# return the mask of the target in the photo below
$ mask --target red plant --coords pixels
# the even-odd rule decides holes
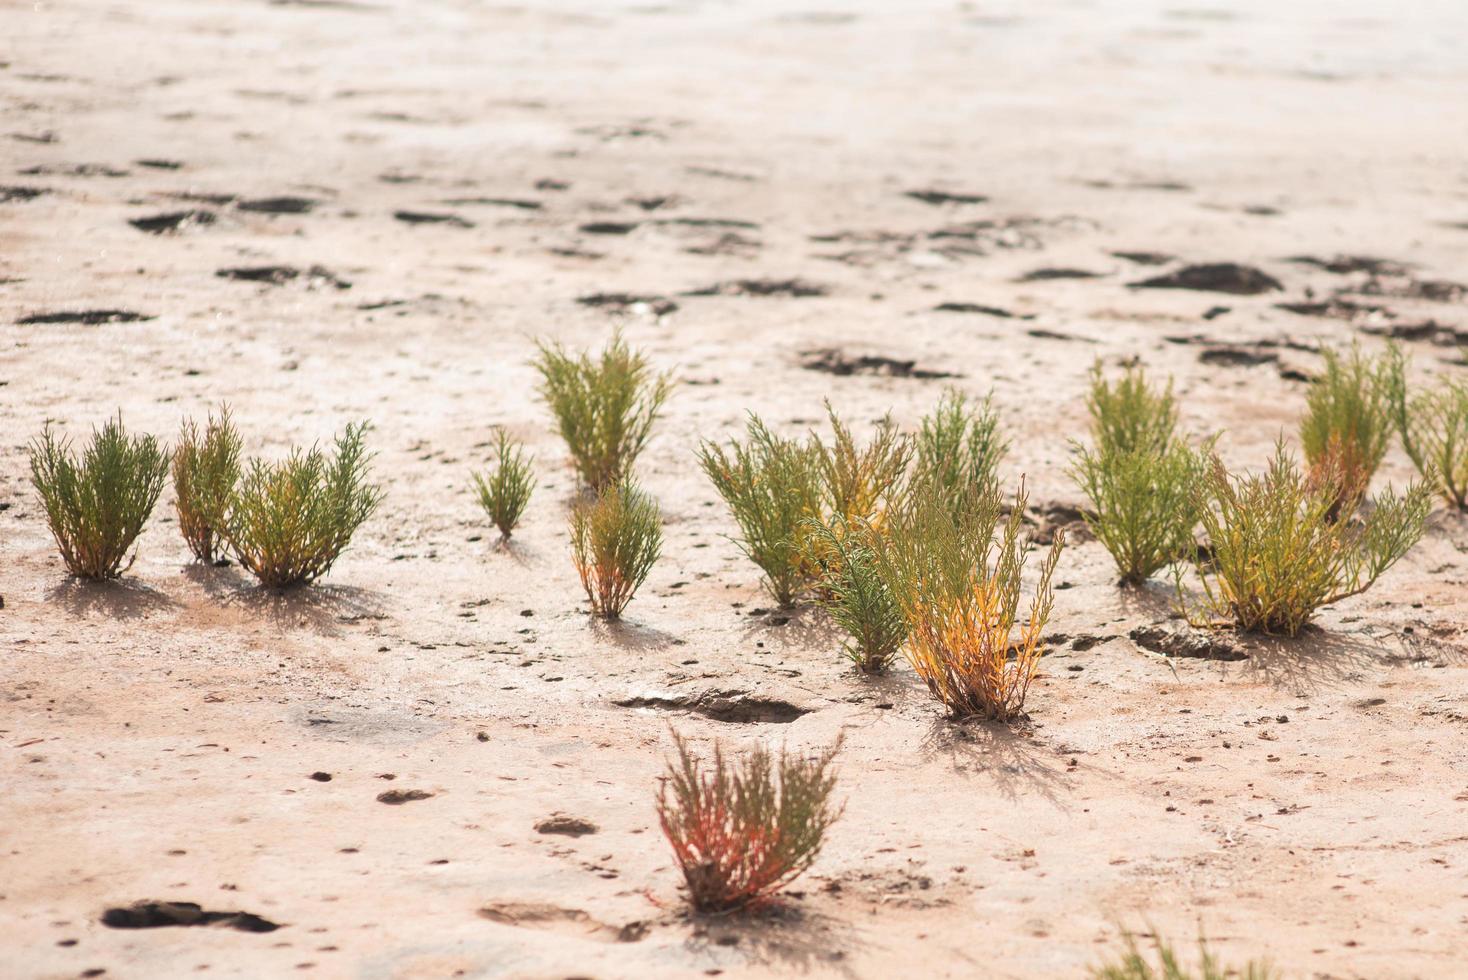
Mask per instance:
[[[679,758],[668,765],[668,774],[660,788],[657,805],[661,828],[672,846],[684,879],[690,903],[696,911],[718,913],[756,908],[769,902],[773,896],[811,866],[821,848],[826,830],[840,815],[841,809],[830,804],[835,779],[830,769],[840,741],[813,759],[794,758],[782,749],[778,759],[758,745],[739,764],[730,764],[716,742],[711,766],[691,754],[685,741],[673,735]]]

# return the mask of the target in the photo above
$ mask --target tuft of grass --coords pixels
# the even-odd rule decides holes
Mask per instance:
[[[241,473],[241,438],[232,423],[228,407],[221,404],[219,418],[211,414],[202,435],[192,418],[183,423],[178,444],[173,453],[172,472],[179,529],[196,560],[210,564],[221,558],[226,546],[219,529]]]
[[[618,333],[595,359],[587,352],[572,356],[560,346],[538,342],[539,356],[534,363],[542,378],[538,391],[551,408],[580,479],[595,492],[614,485],[631,472],[634,463],[647,444],[662,407],[673,386],[671,374],[655,374],[644,354],[631,350]]]
[[[878,533],[869,523],[849,524],[842,518],[836,518],[834,526],[818,521],[808,521],[806,539],[811,547],[811,556],[823,569],[820,586],[823,596],[821,603],[833,620],[850,638],[843,651],[859,671],[868,674],[885,674],[906,637],[907,628],[901,608],[878,570],[874,536]]]
[[[1212,954],[1203,938],[1199,937],[1199,961],[1195,969],[1185,966],[1173,946],[1159,936],[1154,936],[1155,965],[1149,961],[1140,948],[1136,936],[1129,932],[1123,932],[1125,950],[1122,956],[1115,961],[1093,969],[1089,972],[1092,980],[1274,980],[1278,975],[1264,961],[1252,960],[1239,967],[1226,967]]]
[[[605,619],[617,619],[647,576],[660,554],[662,540],[661,517],[656,500],[635,486],[628,477],[621,483],[608,487],[593,501],[581,503],[573,509],[570,521],[574,562],[594,614]]]
[[[1053,606],[1051,580],[1063,546],[1064,534],[1060,532],[1040,566],[1025,621],[1018,620],[1026,553],[1018,535],[1027,497],[1022,483],[1005,522],[999,489],[993,483],[978,493],[968,505],[956,508],[941,484],[920,487],[901,506],[890,509],[887,531],[879,540],[876,564],[901,609],[908,633],[904,651],[933,696],[956,718],[975,717],[1005,721],[1019,718],[1042,652],[1041,633]]]
[[[950,500],[962,500],[972,494],[985,492],[985,488],[997,481],[997,468],[1009,446],[1000,431],[998,414],[988,396],[973,405],[958,388],[947,388],[933,412],[922,419],[917,439],[913,483],[939,486]]]
[[[281,589],[307,584],[328,573],[360,527],[380,504],[384,491],[368,481],[371,455],[366,452],[364,439],[368,423],[349,424],[335,442],[335,452],[329,456],[314,445],[308,452],[294,449],[286,460],[274,463],[253,459],[232,496],[220,530],[240,563],[266,587]]]
[[[495,465],[485,474],[471,474],[482,508],[501,533],[503,538],[508,539],[519,521],[528,503],[535,485],[533,470],[519,443],[511,438],[505,430],[499,429],[497,436]]]
[[[865,448],[859,448],[851,432],[827,402],[826,407],[833,432],[833,442],[829,447],[812,434],[812,444],[816,450],[824,502],[829,516],[847,521],[868,520],[876,517],[884,506],[899,494],[914,452],[913,439],[898,432],[889,415],[879,421],[874,439]]]
[[[1393,429],[1392,407],[1405,383],[1400,358],[1390,350],[1377,358],[1367,357],[1355,343],[1347,355],[1331,349],[1323,350],[1324,368],[1307,392],[1307,413],[1300,425],[1300,437],[1311,479],[1318,483],[1333,483],[1338,493],[1330,511],[1331,520],[1354,513],[1368,491],[1369,485],[1387,449]]]
[[[678,759],[669,761],[656,803],[660,826],[672,847],[691,907],[701,913],[726,913],[763,907],[815,862],[830,826],[839,818],[842,808],[831,801],[836,780],[831,767],[841,741],[808,760],[782,750],[777,757],[758,744],[739,760],[728,760],[717,741],[710,761],[696,757],[682,738],[673,734]]]
[[[1152,385],[1140,365],[1127,365],[1122,376],[1114,382],[1107,381],[1099,360],[1093,364],[1087,404],[1091,419],[1091,435],[1098,451],[1128,453],[1143,451],[1161,452],[1173,444],[1178,417],[1171,378],[1165,386]]]
[[[701,467],[729,507],[742,532],[738,545],[765,574],[764,586],[781,607],[788,608],[810,584],[817,571],[804,557],[802,522],[820,515],[822,496],[820,453],[810,442],[775,436],[758,417],[751,414],[747,427],[748,439],[744,444],[731,440],[728,449],[710,441],[701,442],[698,452]]]
[[[48,524],[68,571],[75,577],[100,580],[118,578],[134,561],[127,555],[151,514],[168,476],[169,453],[151,435],[128,436],[119,415],[94,432],[80,460],[71,453],[69,439],[56,439],[48,425],[30,447],[31,480],[46,513]]]
[[[1394,390],[1392,407],[1395,424],[1407,453],[1423,478],[1452,506],[1461,511],[1468,510],[1468,382],[1451,378],[1442,380],[1439,387],[1420,393],[1408,400],[1404,383]]]
[[[1268,470],[1261,475],[1230,476],[1215,455],[1199,489],[1201,522],[1211,549],[1210,560],[1196,562],[1203,589],[1201,608],[1190,608],[1183,590],[1180,568],[1176,573],[1179,598],[1194,625],[1212,625],[1212,620],[1225,619],[1243,630],[1294,636],[1320,608],[1365,591],[1421,538],[1432,495],[1426,484],[1416,484],[1399,497],[1390,489],[1376,499],[1361,522],[1338,521],[1334,515],[1348,476],[1337,469],[1304,476],[1281,442]]]

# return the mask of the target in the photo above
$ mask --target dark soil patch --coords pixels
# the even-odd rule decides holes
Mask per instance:
[[[112,309],[99,309],[97,310],[71,311],[31,314],[16,321],[20,325],[57,324],[78,324],[91,326],[112,323],[140,322],[155,319],[155,316],[142,314],[133,311]]]
[[[837,349],[819,349],[802,352],[801,368],[841,376],[867,375],[887,377],[921,379],[940,379],[960,376],[954,373],[916,368],[916,360],[901,360],[878,355],[849,355]]]
[[[696,694],[671,696],[635,696],[613,700],[617,707],[680,711],[686,711],[716,720],[731,723],[762,723],[787,724],[809,713],[811,709],[803,708],[783,700],[756,695],[740,690],[711,690]]]
[[[1058,533],[1063,530],[1068,544],[1077,544],[1095,539],[1085,521],[1085,513],[1075,506],[1057,503],[1032,506],[1025,516],[1025,522],[1035,527],[1030,539],[1036,544],[1044,546],[1052,545]]]
[[[175,171],[181,169],[184,164],[180,161],[166,159],[150,158],[135,160],[135,164],[144,168],[171,171]]]
[[[1328,300],[1281,303],[1275,304],[1276,308],[1301,315],[1350,321],[1374,315],[1390,317],[1396,315],[1389,309],[1379,305],[1361,303],[1340,297],[1333,297]]]
[[[23,186],[0,186],[0,203],[6,203],[31,200],[49,192],[48,189]]]
[[[681,217],[677,218],[658,219],[652,223],[661,226],[678,226],[698,228],[758,230],[761,226],[755,222],[738,219]]]
[[[1176,289],[1219,292],[1240,295],[1254,295],[1284,288],[1279,281],[1259,269],[1234,263],[1213,263],[1187,266],[1174,272],[1131,284],[1133,288]]]
[[[243,211],[276,214],[302,214],[310,212],[319,202],[313,199],[293,196],[268,197],[240,201],[238,208]]]
[[[1081,269],[1047,267],[1029,271],[1018,277],[1017,282],[1034,282],[1071,279],[1087,279],[1100,278],[1103,274]]]
[[[621,314],[636,313],[645,311],[657,316],[670,314],[679,308],[677,304],[667,297],[655,295],[637,295],[625,293],[599,293],[578,297],[576,301],[579,304]]]
[[[1294,256],[1288,260],[1293,263],[1310,266],[1335,274],[1369,273],[1375,275],[1406,275],[1409,267],[1399,262],[1374,257],[1354,255],[1339,255],[1329,258],[1322,258],[1314,256]]]
[[[1128,634],[1129,638],[1141,648],[1170,657],[1197,658],[1224,661],[1240,661],[1248,658],[1248,652],[1236,638],[1227,634],[1210,634],[1187,628],[1173,628],[1157,625],[1136,627]]]
[[[959,204],[964,205],[977,204],[986,202],[988,198],[982,195],[950,192],[932,189],[905,191],[904,196],[935,206]]]
[[[1373,295],[1438,302],[1458,302],[1468,295],[1468,286],[1455,282],[1443,280],[1421,280],[1406,276],[1373,275],[1358,291],[1364,295]]]
[[[608,235],[627,235],[639,227],[640,222],[607,222],[591,222],[580,225],[579,230],[587,234]]]
[[[965,302],[950,301],[941,303],[934,307],[935,311],[944,312],[986,315],[999,318],[1016,318],[1024,320],[1034,319],[1034,314],[1024,315],[1018,314],[1003,308],[981,304]]]
[[[684,293],[690,296],[711,296],[716,295],[735,296],[770,297],[780,296],[796,298],[826,296],[829,291],[826,286],[795,278],[786,280],[766,279],[740,279],[713,285]]]
[[[305,280],[309,288],[314,288],[319,285],[329,285],[342,290],[351,288],[351,283],[341,279],[322,266],[313,266],[305,270],[290,266],[271,265],[267,266],[229,268],[217,270],[216,277],[234,280],[279,285],[299,279]]]
[[[216,216],[212,211],[194,209],[167,213],[129,220],[129,224],[141,231],[151,234],[160,235],[166,233],[179,231],[190,226],[214,224]]]
[[[559,813],[557,813],[536,823],[535,828],[538,833],[549,835],[559,835],[577,837],[598,833],[599,829],[597,825],[589,821]]]
[[[128,175],[129,171],[100,164],[83,163],[54,166],[50,165],[37,165],[17,171],[19,175],[30,176],[51,175],[55,176],[120,178]]]
[[[394,789],[378,794],[376,798],[378,802],[390,805],[400,805],[410,802],[425,800],[433,797],[433,793],[417,789],[407,790],[398,790]]]
[[[505,207],[523,210],[540,210],[543,206],[541,202],[535,200],[525,199],[485,197],[470,197],[450,199],[442,202],[451,206],[465,206],[476,205]]]
[[[253,913],[238,911],[210,911],[193,902],[150,902],[144,901],[131,906],[106,909],[101,919],[102,924],[110,928],[125,929],[142,929],[175,926],[220,926],[253,933],[268,933],[281,927],[277,924]]]
[[[1468,344],[1468,330],[1458,328],[1432,320],[1417,322],[1364,326],[1360,328],[1363,333],[1411,342],[1427,342],[1444,346],[1455,346]]]
[[[474,228],[474,223],[453,214],[445,213],[433,213],[398,210],[393,215],[396,220],[411,224],[439,224],[462,228]]]
[[[1114,251],[1109,253],[1114,257],[1137,264],[1147,266],[1155,266],[1164,265],[1174,260],[1174,256],[1165,253],[1141,251]]]

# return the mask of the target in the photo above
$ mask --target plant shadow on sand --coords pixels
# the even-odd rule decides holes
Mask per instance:
[[[607,641],[625,650],[644,652],[655,652],[681,644],[680,638],[657,628],[624,619],[604,620],[592,617],[592,631],[597,639]]]
[[[340,625],[386,618],[381,594],[375,591],[346,585],[314,583],[285,590],[278,590],[261,587],[240,573],[238,567],[195,564],[185,567],[183,575],[199,586],[212,598],[227,607],[239,607],[266,618],[278,628],[304,628],[329,636],[340,635]]]
[[[937,719],[932,723],[921,744],[925,757],[946,757],[956,773],[983,773],[990,776],[1001,793],[1011,800],[1032,792],[1038,793],[1059,809],[1069,809],[1061,794],[1069,790],[1063,779],[1063,773],[1051,759],[1058,759],[1057,753],[1028,733],[1014,726],[979,720],[956,721],[949,719]]]
[[[695,931],[684,944],[691,952],[723,962],[732,955],[738,955],[747,966],[786,970],[855,975],[846,960],[864,947],[856,931],[845,921],[801,907],[797,902],[798,890],[780,903],[761,911],[720,916],[691,913],[687,916]]]
[[[1433,661],[1461,664],[1468,660],[1468,655],[1460,648],[1419,637],[1397,634],[1373,636],[1360,632],[1342,632],[1323,629],[1313,625],[1307,625],[1297,637],[1250,635],[1241,637],[1249,652],[1249,658],[1237,665],[1246,675],[1275,687],[1305,694],[1357,681],[1384,667]]]
[[[129,620],[145,618],[152,614],[166,612],[180,608],[180,604],[165,594],[136,580],[128,579],[97,581],[69,578],[46,592],[47,600],[63,606],[73,617],[86,618],[95,613],[113,619]]]

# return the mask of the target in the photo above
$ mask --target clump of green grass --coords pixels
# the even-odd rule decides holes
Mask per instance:
[[[220,530],[241,564],[266,587],[281,589],[307,584],[328,573],[362,524],[373,514],[384,495],[380,486],[368,482],[371,457],[364,447],[368,423],[349,424],[335,442],[335,451],[331,456],[314,446],[308,451],[294,449],[286,460],[272,463],[252,459],[230,502]]]
[[[790,608],[798,595],[810,586],[817,571],[803,554],[804,521],[820,516],[822,500],[820,452],[808,441],[778,437],[756,415],[749,416],[747,442],[730,441],[728,449],[707,440],[698,449],[700,465],[730,509],[741,530],[740,548],[765,573],[764,586],[781,607]]]
[[[863,674],[885,674],[906,637],[907,629],[902,610],[879,571],[873,538],[879,533],[868,523],[849,524],[842,518],[836,518],[833,526],[817,520],[807,522],[807,541],[811,548],[811,558],[823,569],[820,583],[821,603],[833,620],[850,637],[843,652]]]
[[[541,376],[540,393],[551,408],[580,479],[595,492],[616,484],[629,473],[646,444],[673,384],[671,374],[656,374],[644,354],[632,350],[617,334],[595,359],[587,352],[571,356],[560,345],[538,344],[539,356],[534,364]]]
[[[1098,359],[1091,369],[1091,385],[1087,400],[1093,441],[1099,452],[1163,451],[1174,442],[1178,416],[1171,378],[1163,387],[1152,385],[1141,365],[1128,365],[1120,379],[1112,383],[1104,377],[1102,365]]]
[[[48,426],[30,446],[31,479],[46,513],[49,526],[68,571],[75,577],[100,580],[117,578],[133,563],[128,554],[155,506],[167,477],[169,465],[168,452],[151,435],[128,436],[119,416],[96,431],[79,461],[70,451],[70,440],[56,438]]]
[[[584,502],[574,508],[570,520],[574,562],[594,614],[608,620],[618,618],[647,576],[660,554],[662,541],[661,516],[656,501],[633,484],[629,477],[605,489],[594,501]]]
[[[1201,506],[1195,491],[1208,466],[1206,455],[1187,446],[1175,433],[1177,414],[1169,382],[1165,388],[1152,386],[1141,367],[1128,367],[1122,377],[1113,383],[1103,376],[1099,363],[1093,369],[1088,405],[1091,413],[1091,431],[1096,444],[1092,449],[1077,445],[1070,475],[1091,503],[1084,517],[1090,530],[1108,550],[1117,564],[1123,585],[1137,586],[1158,570],[1191,552],[1195,546],[1194,534]]]
[[[683,739],[674,734],[677,761],[670,761],[656,803],[661,829],[672,846],[690,905],[700,913],[726,913],[763,907],[815,862],[830,827],[841,815],[841,807],[832,802],[835,780],[832,766],[840,741],[810,760],[781,751],[777,758],[758,743],[741,760],[728,760],[716,741],[711,762],[695,757]]]
[[[898,432],[890,417],[880,419],[874,439],[866,447],[858,447],[849,427],[842,422],[828,402],[826,406],[833,433],[832,445],[828,446],[812,434],[812,444],[816,450],[824,502],[829,516],[847,521],[868,520],[876,517],[884,506],[899,494],[914,452],[913,439]]]
[[[922,419],[917,437],[913,484],[929,484],[939,486],[950,500],[962,500],[970,494],[979,493],[997,480],[997,468],[1009,446],[1000,430],[998,414],[989,396],[976,403],[970,403],[965,395],[956,388],[949,388],[944,393],[934,411]]]
[[[1196,562],[1203,589],[1201,608],[1192,608],[1186,600],[1179,570],[1176,584],[1189,620],[1200,626],[1222,618],[1242,630],[1295,636],[1320,608],[1365,591],[1420,539],[1430,504],[1430,489],[1423,483],[1411,487],[1400,497],[1390,490],[1378,497],[1360,523],[1338,520],[1333,516],[1349,476],[1337,470],[1304,475],[1281,443],[1268,470],[1261,475],[1230,476],[1215,455],[1200,488],[1201,522],[1212,552],[1208,562]]]
[[[228,407],[222,405],[217,420],[212,413],[202,434],[192,418],[183,423],[179,442],[173,453],[172,472],[176,499],[175,505],[180,531],[192,553],[199,562],[212,563],[221,558],[226,546],[219,529],[241,473],[240,457],[242,442],[232,423]]]
[[[1461,511],[1468,510],[1468,382],[1449,378],[1441,381],[1438,387],[1407,398],[1405,383],[1395,390],[1393,400],[1394,422],[1401,436],[1404,448],[1421,475],[1452,506]]]
[[[1311,479],[1336,484],[1337,496],[1329,513],[1333,520],[1353,513],[1364,498],[1388,446],[1393,429],[1392,407],[1405,383],[1400,359],[1390,351],[1376,358],[1368,357],[1354,343],[1348,354],[1329,349],[1323,350],[1324,370],[1312,383],[1307,395],[1307,413],[1300,426],[1300,437]]]
[[[1091,980],[1273,980],[1278,976],[1264,961],[1252,960],[1239,967],[1225,967],[1210,951],[1205,940],[1199,938],[1199,960],[1195,969],[1185,965],[1172,945],[1159,936],[1154,936],[1155,966],[1141,951],[1135,935],[1126,931],[1123,935],[1125,953],[1115,961],[1091,970]]]
[[[1021,717],[1027,693],[1043,650],[1041,635],[1054,603],[1051,580],[1063,546],[1064,532],[1059,532],[1040,567],[1024,622],[1018,617],[1026,555],[1017,515],[1023,514],[1027,498],[1023,486],[1017,491],[1007,522],[998,486],[991,483],[963,506],[955,506],[942,484],[919,486],[902,505],[891,509],[885,534],[878,539],[877,566],[902,611],[907,631],[904,653],[931,693],[956,718],[976,717],[1007,722]]]
[[[495,466],[484,474],[472,474],[481,506],[505,539],[509,538],[524,512],[535,486],[535,481],[530,461],[525,456],[522,446],[510,437],[505,430],[499,429],[497,435]]]

